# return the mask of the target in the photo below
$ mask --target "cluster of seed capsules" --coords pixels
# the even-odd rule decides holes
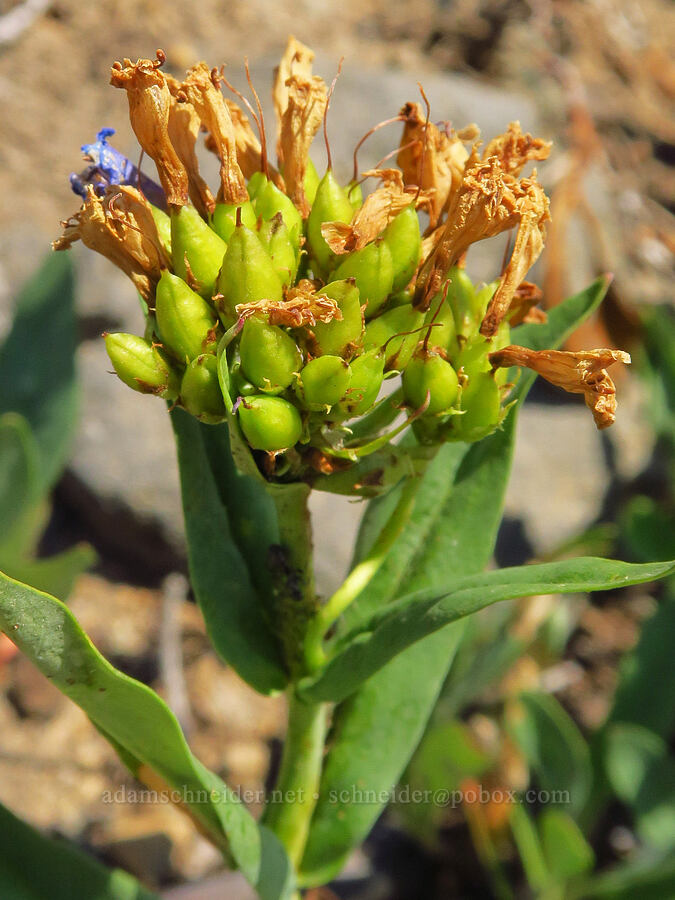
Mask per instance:
[[[116,263],[130,277],[141,295],[146,321],[145,335],[107,334],[104,342],[116,373],[131,389],[157,395],[211,425],[226,421],[257,455],[258,466],[269,477],[304,477],[310,469],[329,474],[378,449],[410,425],[420,444],[479,440],[496,429],[505,416],[509,366],[526,365],[568,390],[583,392],[600,428],[614,421],[614,387],[603,366],[626,356],[608,350],[572,354],[508,346],[510,326],[533,312],[539,290],[522,279],[543,248],[549,201],[535,176],[518,177],[528,161],[546,158],[551,145],[522,132],[517,122],[479,152],[475,126],[460,133],[435,126],[419,104],[407,103],[393,120],[404,124],[396,168],[376,168],[363,174],[382,183],[364,199],[357,176],[345,186],[334,175],[326,136],[328,167],[321,179],[309,157],[310,145],[329,109],[330,93],[322,79],[312,74],[310,49],[291,38],[275,78],[278,170],[268,164],[260,101],[257,138],[241,108],[221,94],[222,74],[198,62],[181,83],[162,70],[166,57],[114,64],[110,83],[127,91],[132,126],[142,148],[158,167],[159,186],[107,143],[112,129],[102,129],[96,143],[82,147],[90,165],[70,182],[85,201],[53,247],[66,250],[78,239]],[[462,265],[470,244],[517,227],[510,260],[495,283],[474,287]],[[200,130],[208,132],[207,144],[219,157],[221,186],[215,197],[199,172],[195,143]],[[386,391],[382,383],[399,377],[400,383]],[[423,234],[418,211],[428,216]]]
[[[413,202],[399,213],[375,240],[355,252],[336,256],[322,235],[321,225],[328,222],[349,223],[362,202],[360,186],[341,187],[330,168],[320,181],[311,167],[306,178],[306,194],[312,206],[305,222],[291,200],[260,171],[248,181],[249,201],[237,207],[218,202],[209,223],[192,206],[185,206],[170,216],[153,208],[159,234],[174,271],[164,270],[156,289],[154,309],[148,309],[146,335],[106,334],[106,346],[117,375],[132,389],[161,396],[208,423],[222,422],[227,414],[218,368],[218,353],[227,354],[230,394],[242,433],[252,449],[275,454],[292,449],[315,448],[330,455],[331,447],[346,445],[349,456],[348,422],[369,412],[377,402],[384,380],[402,374],[402,404],[408,407],[418,437],[426,441],[477,440],[496,428],[501,418],[500,387],[505,371],[492,372],[487,353],[509,343],[509,323],[502,324],[496,341],[479,335],[479,327],[496,284],[475,288],[464,270],[455,266],[425,314],[413,307],[411,282],[420,263],[422,248],[419,219]],[[316,298],[314,323],[294,327],[269,323],[283,314],[284,298],[291,306],[295,287],[309,305]],[[320,321],[322,299],[332,300],[329,321]],[[331,427],[338,429],[341,440],[331,440]]]

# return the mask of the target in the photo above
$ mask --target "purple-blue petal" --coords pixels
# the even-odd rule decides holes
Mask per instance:
[[[104,127],[98,132],[96,141],[82,146],[82,150],[90,164],[80,173],[71,173],[70,182],[72,190],[84,199],[87,185],[92,185],[97,195],[102,197],[108,185],[131,185],[140,189],[149,202],[163,210],[167,209],[166,197],[161,187],[154,181],[143,173],[126,157],[107,142],[107,138],[115,133],[114,128]]]

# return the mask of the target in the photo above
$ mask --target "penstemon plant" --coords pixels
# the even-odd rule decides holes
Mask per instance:
[[[329,166],[320,178],[309,157],[310,144],[326,119],[332,90],[312,72],[313,52],[291,37],[274,79],[277,167],[270,164],[260,103],[249,79],[257,110],[232,88],[258,126],[257,135],[240,105],[222,93],[223,73],[197,63],[181,83],[163,70],[166,56],[113,64],[110,83],[126,91],[133,131],[160,175],[157,185],[112,147],[108,128],[84,149],[89,166],[70,180],[84,202],[53,246],[64,251],[79,239],[127,272],[140,296],[145,322],[144,335],[106,334],[105,343],[116,374],[132,389],[161,397],[168,405],[177,444],[192,585],[215,651],[261,694],[288,693],[288,728],[278,780],[258,824],[229,788],[192,754],[171,711],[153,691],[116,670],[101,657],[62,602],[3,576],[0,586],[0,626],[55,684],[81,706],[135,776],[152,787],[164,787],[264,899],[282,898],[329,880],[368,832],[417,745],[462,634],[462,618],[492,603],[527,595],[601,590],[653,580],[673,571],[672,563],[641,564],[586,558],[484,572],[494,546],[509,469],[517,412],[536,374],[584,397],[600,429],[613,423],[617,401],[607,366],[631,361],[621,350],[566,352],[555,349],[601,303],[608,281],[602,278],[546,315],[536,307],[541,292],[524,277],[543,249],[549,202],[535,175],[520,176],[527,162],[546,159],[551,145],[522,132],[517,122],[481,148],[475,125],[459,133],[432,123],[427,105],[408,103],[395,118],[404,128],[395,167],[378,166],[362,174],[379,184],[364,200],[358,175],[342,186]],[[308,498],[312,489],[368,499],[349,575],[326,601],[315,594]],[[492,284],[474,286],[463,267],[471,243],[516,228],[512,254]],[[215,195],[199,173],[195,145],[200,129],[220,163],[220,187]]]

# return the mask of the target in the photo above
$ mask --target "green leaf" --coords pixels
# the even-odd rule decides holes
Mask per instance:
[[[405,774],[406,786],[402,786],[395,801],[397,811],[415,833],[433,839],[437,828],[447,816],[447,808],[433,801],[438,791],[459,791],[462,780],[468,777],[479,778],[494,762],[494,757],[479,746],[467,726],[458,721],[443,721],[428,728]],[[409,802],[415,790],[422,799]]]
[[[675,855],[657,860],[649,858],[616,867],[570,888],[567,893],[568,900],[664,900],[675,897]]]
[[[3,839],[0,843],[0,896],[14,900],[43,900],[48,897],[52,900],[157,900],[157,895],[147,890],[129,874],[119,869],[108,869],[64,840],[55,840],[44,836],[0,805],[0,829]]]
[[[590,788],[592,776],[590,755],[588,747],[577,727],[555,698],[550,695],[538,693],[524,693],[519,695],[517,704],[510,709],[506,722],[506,728],[530,766],[536,774],[537,782],[542,791],[550,792],[550,803],[564,804],[572,814],[578,815],[586,802]]]
[[[112,667],[94,647],[66,606],[54,598],[0,574],[0,629],[10,636],[24,654],[66,695],[84,710],[97,728],[112,739],[113,746],[123,749],[123,761],[133,766],[134,774],[142,778],[154,772],[183,799],[185,807],[223,851],[231,854],[238,867],[266,900],[288,897],[292,887],[289,863],[275,837],[257,825],[250,814],[227,786],[192,755],[174,715],[154,691]]]
[[[615,794],[633,810],[638,835],[647,844],[662,851],[672,851],[675,847],[675,762],[669,754],[667,744],[659,735],[640,726],[621,723],[609,725],[605,740],[605,761],[607,776]]]
[[[177,445],[192,587],[204,616],[209,636],[218,654],[236,670],[240,676],[261,693],[267,694],[284,689],[287,679],[283,666],[280,645],[269,623],[269,609],[256,590],[244,558],[234,540],[232,526],[213,471],[203,437],[203,425],[182,410],[176,409],[171,415]],[[251,517],[244,526],[240,511],[235,518],[238,527],[245,527],[245,548],[251,554],[251,543],[256,539],[254,515],[257,507],[250,510]],[[214,450],[214,438],[210,444],[211,456]],[[221,482],[220,488],[227,490],[227,484]],[[242,493],[249,489],[242,486]]]
[[[45,493],[57,478],[67,458],[74,432],[77,409],[77,391],[75,367],[75,355],[77,336],[74,303],[74,276],[70,258],[65,252],[50,255],[39,270],[25,286],[19,296],[12,328],[0,351],[0,412],[15,411],[27,418],[39,448],[38,488],[40,493]]]
[[[231,534],[247,565],[250,576],[262,600],[271,601],[274,585],[269,562],[269,546],[280,543],[280,533],[274,502],[265,487],[264,481],[242,473],[235,464],[230,447],[230,429],[227,425],[211,426],[200,423],[199,427],[205,450],[222,505],[226,508]],[[271,602],[267,612],[272,616]]]
[[[430,589],[400,600],[359,625],[342,640],[344,645],[318,675],[299,684],[301,695],[311,702],[331,701],[338,702],[348,696],[363,682],[412,644],[453,622],[499,601],[549,593],[571,593],[607,590],[658,579],[675,572],[675,563],[634,564],[593,558],[581,558],[550,563],[501,569],[457,580],[449,579],[452,586],[449,590]]]
[[[322,884],[339,871],[350,849],[363,839],[385,804],[380,798],[372,802],[353,802],[349,798],[355,787],[378,794],[393,789],[424,731],[462,633],[463,623],[455,623],[402,652],[337,708],[317,804],[301,869],[308,884]],[[346,618],[350,623],[391,601],[396,594],[481,571],[488,564],[496,539],[510,466],[517,409],[513,408],[501,430],[463,452],[451,446],[442,447],[426,475],[421,475],[416,507],[421,530],[425,514],[433,520],[441,507],[441,515],[430,528],[398,585],[388,568],[407,547],[409,532],[394,544],[388,560]],[[533,348],[556,347],[599,305],[608,285],[605,278],[550,311],[548,323],[515,331],[518,341]],[[387,510],[374,501],[375,514],[366,514],[370,535],[359,543],[365,552],[387,520]],[[518,399],[522,401],[533,378],[525,372],[518,385]],[[403,463],[393,484],[407,473]],[[442,481],[444,460],[447,468],[447,486]],[[381,586],[380,578],[388,578],[389,589]]]
[[[544,853],[548,867],[556,886],[591,870],[594,864],[594,853],[573,818],[561,810],[545,809],[539,818],[539,825]]]
[[[26,418],[16,413],[9,412],[0,416],[0,515],[3,527],[3,536],[0,540],[0,545],[7,539],[15,527],[27,514],[31,507],[37,500],[37,485],[39,462],[38,449]]]
[[[511,809],[509,821],[514,840],[520,856],[528,885],[535,894],[541,890],[550,880],[550,873],[546,863],[539,835],[535,825],[525,806],[521,803],[514,803]]]
[[[79,544],[57,555],[46,558],[7,558],[0,547],[0,568],[16,580],[52,594],[68,597],[72,591],[75,580],[96,562],[97,556],[92,547],[86,544]]]
[[[669,582],[666,589],[666,594],[654,614],[643,624],[637,645],[622,661],[619,671],[619,682],[608,721],[630,723],[644,726],[669,741],[675,726],[675,680],[668,675],[672,661],[672,637],[675,632],[675,583]]]

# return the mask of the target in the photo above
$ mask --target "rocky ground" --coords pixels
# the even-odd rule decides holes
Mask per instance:
[[[4,125],[0,138],[0,339],[10,323],[13,295],[58,233],[58,221],[77,208],[66,175],[80,166],[79,147],[104,125],[114,126],[119,149],[136,155],[124,97],[106,85],[113,59],[151,55],[161,46],[177,74],[197,59],[229,64],[228,77],[241,84],[243,53],[248,55],[256,83],[263,92],[289,32],[316,48],[319,73],[330,79],[342,54],[346,60],[331,110],[330,131],[333,155],[347,175],[352,147],[370,124],[396,113],[422,80],[436,118],[450,118],[457,127],[476,120],[488,139],[514,119],[556,143],[556,151],[540,173],[554,197],[549,251],[536,273],[551,304],[608,268],[616,273],[609,312],[585,332],[586,345],[635,342],[638,305],[666,301],[673,248],[673,115],[675,73],[665,53],[674,22],[672,8],[659,0],[642,2],[463,2],[348,0],[337,5],[319,0],[221,2],[206,0],[189,8],[175,0],[100,0],[96,5],[54,0],[21,32],[11,32],[10,17],[22,4],[0,0],[0,98]],[[56,494],[55,524],[61,541],[87,536],[102,556],[98,571],[79,580],[71,606],[98,646],[116,664],[172,696],[199,757],[237,784],[259,790],[278,749],[284,715],[282,701],[262,700],[215,663],[195,607],[160,590],[162,579],[186,566],[174,450],[163,406],[131,393],[110,375],[99,333],[105,328],[137,331],[140,322],[132,287],[100,259],[77,253],[83,415],[71,462]],[[0,668],[0,799],[38,825],[54,828],[158,885],[205,876],[219,866],[214,852],[171,807],[102,803],[103,791],[128,783],[124,770],[79,712],[50,688],[22,658]],[[500,555],[509,563],[545,554],[597,520],[618,480],[633,479],[647,463],[652,449],[643,388],[636,378],[623,377],[620,383],[621,416],[611,432],[598,435],[583,405],[539,390],[524,409]],[[345,571],[361,505],[318,494],[313,505],[320,589],[328,593]],[[474,275],[487,277],[498,270],[503,247],[487,244],[468,263]],[[361,160],[363,168],[394,147],[397,135],[385,129],[374,136]],[[173,641],[182,650],[184,685],[166,677]]]

